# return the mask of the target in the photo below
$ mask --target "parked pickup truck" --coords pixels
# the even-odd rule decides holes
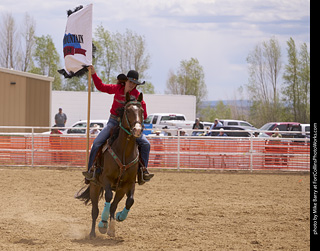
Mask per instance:
[[[144,122],[145,126],[151,129],[151,126],[147,126],[148,125],[152,125],[152,129],[154,130],[156,129],[160,130],[165,128],[170,129],[177,129],[181,128],[186,129],[192,129],[192,127],[194,123],[194,121],[187,121],[185,115],[181,114],[173,113],[153,113],[155,114],[150,114]]]
[[[282,131],[281,135],[285,138],[310,138],[310,124],[301,124],[297,122],[269,122],[271,123],[267,123],[260,128],[261,131],[273,131],[277,128],[281,131]],[[267,132],[265,133],[271,136],[274,133],[272,132]],[[289,132],[290,133],[285,133],[285,132]]]

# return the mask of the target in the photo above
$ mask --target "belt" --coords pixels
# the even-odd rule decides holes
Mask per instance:
[[[110,114],[110,118],[111,118],[119,122],[120,122],[120,117],[116,116],[117,115]]]

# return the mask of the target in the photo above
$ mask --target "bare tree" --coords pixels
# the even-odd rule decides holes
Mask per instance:
[[[115,42],[112,37],[112,34],[101,25],[99,25],[95,31],[95,38],[94,43],[96,47],[96,52],[95,56],[96,60],[97,68],[101,70],[99,74],[104,83],[111,83],[113,78],[117,75],[116,69],[118,65],[118,58],[116,52],[116,47]]]
[[[281,50],[278,42],[274,37],[269,40],[257,45],[247,58],[249,75],[249,82],[246,87],[247,87],[249,98],[253,103],[252,111],[258,125],[271,121],[276,121],[279,117],[281,112],[279,98],[279,94],[278,87],[279,89],[278,79],[280,75],[281,67]]]
[[[16,64],[15,58],[17,51],[17,44],[18,46],[17,39],[18,39],[16,26],[15,21],[11,13],[5,13],[2,17],[2,22],[0,26],[0,63],[3,67],[10,68],[15,68],[15,64]]]
[[[32,53],[35,46],[35,32],[36,24],[34,19],[27,13],[24,15],[23,29],[21,33],[23,40],[22,40],[21,59],[21,64],[22,62],[21,70],[26,72],[29,68],[32,60]]]
[[[287,41],[288,49],[288,63],[285,67],[285,72],[283,76],[284,82],[283,94],[284,100],[291,109],[287,113],[288,117],[292,120],[297,121],[304,123],[310,123],[310,56],[305,42],[301,47],[300,54],[292,37]]]
[[[146,78],[146,72],[150,65],[150,57],[146,49],[146,45],[145,38],[142,36],[137,34],[132,31],[127,29],[124,34],[118,33],[114,34],[114,40],[116,44],[116,50],[119,60],[119,70],[124,73],[128,72],[130,70],[135,70],[139,72],[139,78]]]

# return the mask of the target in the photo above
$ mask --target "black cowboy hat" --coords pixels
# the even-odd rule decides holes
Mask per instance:
[[[124,81],[129,80],[138,85],[144,85],[145,83],[145,81],[142,82],[142,83],[138,81],[139,77],[139,73],[138,72],[134,70],[130,70],[127,75],[126,77],[124,74],[119,74],[117,77],[118,80],[122,82],[126,82]]]

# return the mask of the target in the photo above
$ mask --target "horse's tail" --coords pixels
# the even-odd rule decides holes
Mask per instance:
[[[85,186],[84,186],[75,194],[75,198],[80,200],[83,201],[84,201],[85,205],[89,205],[88,204],[90,201],[91,200],[90,195],[90,184]],[[99,200],[101,199],[103,195],[103,191],[104,191],[102,187],[101,188],[99,194]]]
[[[87,186],[83,186],[75,195],[75,198],[80,200],[84,201],[85,205],[87,205],[89,203],[90,199],[90,185],[85,185]]]

